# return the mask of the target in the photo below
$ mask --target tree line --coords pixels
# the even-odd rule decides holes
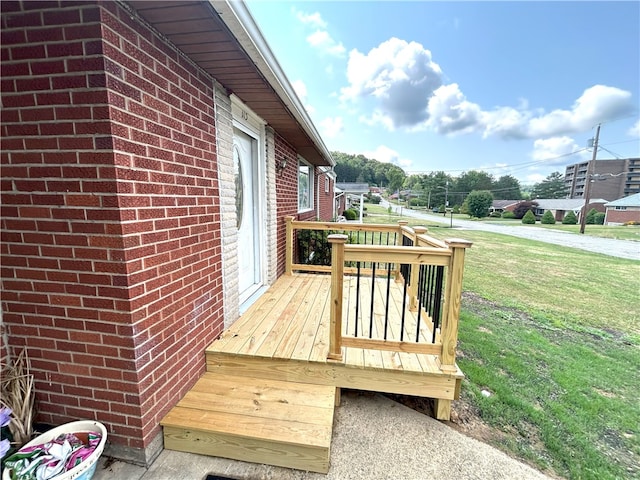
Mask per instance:
[[[483,171],[472,170],[455,177],[441,171],[434,171],[427,174],[417,174],[407,175],[405,171],[397,165],[368,158],[361,154],[353,155],[340,152],[331,152],[336,162],[335,170],[338,183],[365,183],[385,189],[391,195],[397,193],[414,204],[431,208],[462,206],[470,192],[489,192],[492,200],[526,200],[538,198],[565,198],[566,194],[563,173],[554,172],[541,182],[536,184],[528,191],[521,186],[519,180],[510,175],[496,177]]]

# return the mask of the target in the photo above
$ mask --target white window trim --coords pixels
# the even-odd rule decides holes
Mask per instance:
[[[298,159],[298,213],[303,213],[315,210],[314,209],[314,190],[315,180],[314,175],[315,169],[313,165],[306,161],[303,157],[299,156]],[[309,188],[308,196],[309,200],[309,206],[304,208],[300,208],[300,186],[299,182],[300,168],[301,165],[306,165],[309,169],[309,182],[308,180]]]

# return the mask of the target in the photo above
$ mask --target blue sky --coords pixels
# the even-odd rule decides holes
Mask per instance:
[[[640,157],[640,2],[471,2],[293,1],[247,0],[249,9],[329,149],[396,163],[408,172],[445,171],[456,177],[463,171],[482,169],[496,176],[513,175],[524,184],[537,183],[556,170],[564,173],[564,166],[592,158],[592,151],[585,147],[601,122],[600,146],[597,159]]]

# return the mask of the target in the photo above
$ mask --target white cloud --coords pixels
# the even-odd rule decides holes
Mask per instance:
[[[390,130],[401,128],[414,131],[430,128],[440,134],[451,135],[479,132],[484,138],[495,137],[506,139],[531,139],[555,137],[579,133],[589,130],[596,124],[619,118],[632,112],[636,109],[630,92],[614,87],[603,85],[595,85],[585,90],[569,108],[547,111],[531,108],[526,99],[519,99],[516,106],[498,106],[490,110],[484,110],[481,105],[468,100],[456,82],[443,86],[443,73],[439,65],[432,60],[431,52],[418,43],[392,38],[372,49],[366,54],[354,49],[349,54],[347,69],[348,85],[341,89],[341,101],[351,101],[366,100],[365,105],[369,111],[359,118],[368,125],[381,125]],[[313,37],[318,44],[324,43],[326,38],[323,34]],[[636,124],[631,131],[635,135],[640,135],[640,127]]]
[[[328,138],[334,138],[344,131],[344,126],[342,117],[337,117],[327,117],[319,122],[320,127],[324,136]]]
[[[566,165],[568,162],[568,156],[581,150],[587,155],[589,154],[571,138],[567,136],[562,136],[558,137],[552,137],[544,139],[536,139],[533,146],[532,158],[537,161],[545,162],[545,165]]]
[[[546,179],[547,176],[539,173],[534,173],[536,174],[531,174],[526,176],[524,182],[522,183],[529,184],[534,184],[539,183]]]
[[[326,30],[317,30],[306,38],[311,46],[331,55],[338,56],[344,56],[346,49],[343,44],[335,41]]]
[[[476,130],[481,120],[482,113],[480,108],[477,104],[469,102],[460,91],[458,85],[454,84],[446,85],[439,87],[434,93],[428,104],[429,120],[427,124],[435,129],[438,133],[447,134],[459,134],[470,133]]]
[[[395,38],[391,38],[364,54],[355,49],[350,52],[347,69],[348,86],[341,89],[341,99],[347,101],[373,97],[376,103],[377,117],[386,117],[390,121],[377,122],[398,127],[413,127],[425,121],[428,117],[427,104],[433,93],[442,83],[442,70],[431,58],[431,52],[416,42],[408,42]]]
[[[506,106],[497,107],[490,111],[483,111],[479,105],[468,101],[459,89],[457,83],[440,87],[429,101],[430,125],[439,133],[449,134],[482,131],[484,138],[495,136],[507,139],[542,138],[555,137],[587,131],[598,123],[618,118],[633,111],[635,107],[631,98],[631,93],[617,88],[603,85],[596,85],[586,89],[574,103],[570,109],[556,109],[548,113],[538,110],[530,110],[527,101],[521,99],[517,108]]]
[[[346,54],[346,49],[342,43],[333,39],[327,30],[328,25],[318,12],[311,13],[307,13],[299,11],[294,8],[293,11],[297,19],[303,24],[313,29],[313,33],[309,34],[306,39],[309,44],[321,52],[333,56],[342,57]]]
[[[381,162],[394,164],[400,166],[404,168],[411,166],[412,160],[400,158],[400,154],[396,151],[384,145],[379,145],[375,150],[362,152],[365,157],[377,160]]]
[[[297,18],[304,24],[308,24],[313,26],[317,28],[326,28],[327,26],[326,22],[321,17],[320,13],[316,12],[309,14],[299,11],[294,8],[294,12]]]
[[[301,80],[296,80],[291,83],[291,84],[299,98],[302,102],[306,102],[307,96],[307,91],[306,84]]]
[[[631,98],[631,93],[617,88],[603,85],[595,85],[587,89],[583,93],[574,103],[570,110],[557,109],[547,114],[531,119],[528,126],[528,135],[532,138],[543,136],[568,134],[581,132],[589,129],[599,123],[614,119],[631,112],[634,108]]]
[[[638,120],[627,132],[628,135],[634,137],[640,138],[640,120]]]
[[[294,80],[291,84],[298,97],[303,104],[307,112],[311,114],[315,113],[315,108],[311,105],[307,103],[307,91],[306,84],[301,80]]]

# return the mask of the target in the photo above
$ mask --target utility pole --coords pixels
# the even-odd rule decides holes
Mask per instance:
[[[597,155],[598,144],[601,124],[598,124],[597,127],[593,145],[593,151],[592,160],[588,164],[586,175],[584,193],[583,197],[585,201],[584,206],[581,213],[580,220],[580,234],[584,234],[586,222],[587,209],[590,201],[590,196],[591,182],[592,172],[595,167],[595,163]]]
[[[448,190],[449,182],[447,179],[446,183],[445,192],[445,208],[443,214],[445,216],[446,216],[446,212],[448,205]]]

